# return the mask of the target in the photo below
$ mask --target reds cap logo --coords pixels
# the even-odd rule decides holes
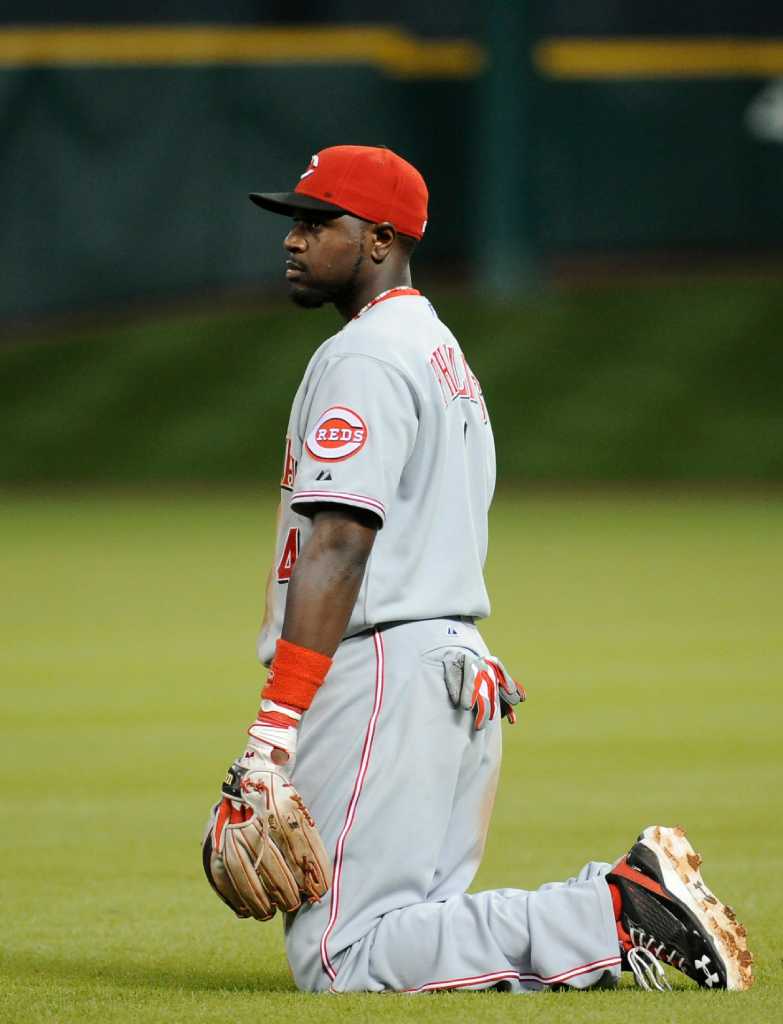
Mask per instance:
[[[300,175],[300,180],[304,179],[313,174],[318,166],[319,164],[319,154],[314,154],[311,158],[310,164],[307,169],[304,173]]]
[[[362,417],[348,407],[334,406],[326,410],[321,416],[308,436],[305,446],[309,454],[318,461],[341,461],[358,453],[363,447],[367,438],[367,427]]]

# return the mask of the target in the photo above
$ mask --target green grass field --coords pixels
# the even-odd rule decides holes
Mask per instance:
[[[295,992],[284,961],[279,923],[238,922],[217,902],[200,874],[199,841],[206,812],[255,706],[261,677],[252,652],[271,540],[272,498],[253,492],[60,492],[6,492],[0,505],[3,643],[0,652],[3,689],[2,972],[0,1020],[12,1022],[209,1022],[409,1020],[667,1022],[777,1021],[783,1017],[781,766],[781,549],[783,497],[594,492],[500,496],[494,509],[488,574],[495,610],[484,631],[492,647],[528,684],[530,699],[515,730],[507,729],[503,779],[487,854],[475,887],[524,886],[565,876],[590,857],[612,859],[649,823],[683,823],[705,859],[706,882],[739,910],[756,957],[757,986],[748,994],[708,993],[674,974],[674,994],[645,994],[625,986],[620,992],[543,994],[518,998],[495,993],[424,996],[307,996]]]
[[[506,305],[457,288],[431,296],[445,323],[455,332],[482,384],[490,408],[503,480],[779,481],[783,479],[783,411],[781,407],[783,290],[776,279],[672,280],[650,282],[618,280],[612,287],[541,291]],[[236,483],[278,480],[291,399],[316,345],[342,325],[332,309],[302,313],[282,298],[254,309],[188,310],[127,322],[107,320],[101,325],[51,329],[0,348],[0,481],[28,484],[109,482],[115,484],[208,480]]]

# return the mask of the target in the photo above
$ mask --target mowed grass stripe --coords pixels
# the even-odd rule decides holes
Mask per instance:
[[[280,922],[262,926],[234,920],[201,879],[198,844],[207,808],[256,702],[261,679],[253,649],[271,540],[274,498],[260,493],[123,495],[76,491],[34,495],[5,492],[0,508],[4,638],[0,660],[6,706],[0,750],[4,781],[0,1021],[257,1021],[262,1014],[286,1023],[316,1013],[319,1020],[502,1020],[623,1022],[773,1020],[781,1015],[781,833],[779,564],[783,498],[501,494],[493,512],[489,577],[495,611],[483,630],[490,644],[527,683],[531,696],[515,729],[505,728],[505,762],[490,842],[474,888],[535,885],[571,874],[587,859],[613,859],[649,822],[684,823],[704,857],[706,882],[738,908],[757,958],[757,986],[745,996],[700,993],[677,974],[672,997],[622,992],[535,996],[519,1004],[502,995],[312,998],[295,992],[284,960]]]

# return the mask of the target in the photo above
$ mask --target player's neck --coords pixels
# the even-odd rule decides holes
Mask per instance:
[[[411,278],[410,267],[406,265],[402,267],[389,268],[386,272],[375,275],[369,280],[365,282],[343,300],[335,302],[335,307],[346,322],[350,321],[354,316],[376,297],[382,293],[395,288],[410,288],[412,283]]]

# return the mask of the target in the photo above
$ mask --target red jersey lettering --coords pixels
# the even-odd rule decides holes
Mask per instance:
[[[286,443],[283,470],[280,483],[280,487],[292,491],[297,469],[297,460],[294,458],[292,444],[290,437],[286,437]]]
[[[488,422],[488,418],[482,390],[477,378],[470,369],[464,354],[457,352],[454,347],[442,344],[431,353],[430,364],[441,391],[445,407],[458,398],[468,400],[480,407],[484,424]]]
[[[277,582],[284,583],[289,581],[299,553],[300,536],[298,528],[290,528],[288,532],[281,557],[277,567]]]

